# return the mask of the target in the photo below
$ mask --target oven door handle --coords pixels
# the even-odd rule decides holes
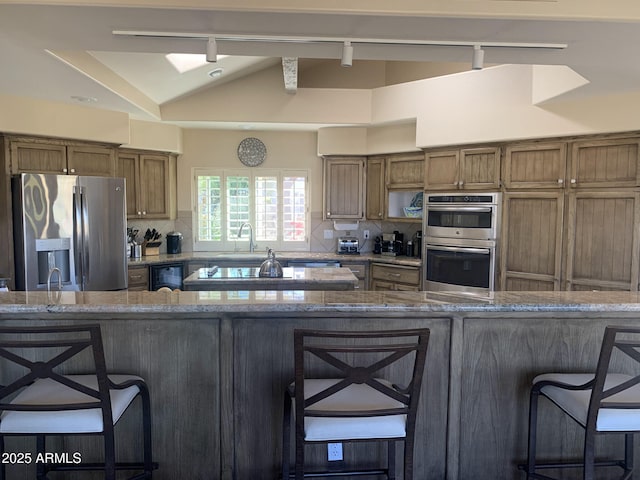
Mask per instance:
[[[489,254],[491,253],[490,249],[485,248],[463,247],[442,246],[438,245],[433,245],[427,244],[426,247],[427,250],[432,249],[442,250],[446,251],[466,253]]]
[[[488,207],[460,206],[443,206],[440,205],[436,206],[428,206],[426,211],[451,212],[461,212],[459,213],[469,212],[478,213],[476,212],[485,213],[489,213],[492,211],[492,207]]]

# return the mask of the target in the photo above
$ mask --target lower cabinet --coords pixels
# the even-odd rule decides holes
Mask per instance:
[[[149,273],[147,265],[139,265],[137,266],[128,266],[128,291],[149,291]]]
[[[367,290],[369,283],[369,268],[367,262],[340,262],[340,265],[343,267],[349,268],[354,275],[358,278],[358,286],[355,288],[362,290]]]
[[[400,265],[395,265],[376,263],[371,263],[371,290],[415,291],[421,291],[421,268],[417,267]]]

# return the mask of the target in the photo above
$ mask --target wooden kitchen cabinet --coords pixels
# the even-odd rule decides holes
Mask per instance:
[[[424,172],[425,158],[424,153],[414,154],[398,154],[387,157],[386,162],[386,187],[389,189],[417,189],[422,190],[424,186]]]
[[[126,178],[127,202],[127,218],[132,219],[138,218],[159,219],[175,218],[175,167],[172,156],[168,154],[152,153],[143,153],[123,150],[118,152],[117,175]]]
[[[115,173],[115,148],[107,146],[77,144],[66,141],[60,141],[36,139],[24,139],[9,140],[11,174],[28,173],[68,174],[80,175],[103,176],[113,177]]]
[[[503,217],[500,256],[500,290],[536,291],[541,290],[561,290],[564,193],[556,191],[537,191],[533,192],[504,193],[503,198]]]
[[[371,284],[371,290],[415,291],[421,291],[421,268],[412,266],[372,263],[370,268]]]
[[[561,189],[565,188],[567,169],[567,143],[557,142],[548,143],[542,142],[530,144],[514,144],[506,147],[502,176],[504,187],[508,189],[535,189],[546,188]]]
[[[349,268],[354,275],[358,278],[358,286],[355,288],[362,290],[367,290],[369,283],[369,266],[368,262],[345,261],[341,261],[340,264],[343,267]]]
[[[366,169],[366,218],[369,220],[380,220],[384,219],[385,205],[385,169],[386,161],[385,157],[371,157],[367,160]]]
[[[566,290],[623,290],[638,291],[638,283],[640,246],[638,228],[640,224],[640,195],[636,190],[618,191],[573,191],[569,195],[568,218],[566,224],[567,237],[566,266]]]
[[[638,177],[639,171],[640,140],[637,138],[612,139],[581,141],[574,142],[571,147],[570,175],[569,184],[571,188],[583,188],[614,187],[619,188],[640,186]]]
[[[149,271],[147,265],[136,265],[134,266],[128,266],[128,291],[149,291]]]
[[[323,216],[325,220],[335,220],[339,219],[350,220],[361,220],[365,218],[364,211],[365,194],[364,189],[365,157],[324,157],[324,175]]]
[[[427,192],[431,191],[456,190],[497,190],[500,186],[500,157],[501,151],[499,147],[478,147],[443,151],[425,152],[425,167],[424,188]]]

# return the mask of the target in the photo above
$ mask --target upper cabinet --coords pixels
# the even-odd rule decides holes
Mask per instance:
[[[367,160],[366,169],[366,218],[369,220],[380,220],[384,219],[385,203],[385,173],[386,157],[371,157]]]
[[[117,170],[117,176],[126,178],[127,210],[127,217],[131,219],[138,218],[161,219],[175,218],[175,196],[172,192],[172,185],[175,181],[175,164],[172,156],[168,154],[139,152],[128,150],[122,150],[118,153]]]
[[[364,157],[324,157],[324,173],[323,218],[330,220],[341,219],[360,220],[364,219],[364,183],[365,161]]]
[[[417,154],[399,154],[387,157],[386,174],[386,186],[388,189],[411,188],[422,190],[424,185],[424,173],[425,157],[423,153]]]
[[[79,144],[62,141],[20,138],[21,139],[9,139],[10,159],[11,174],[29,173],[68,174],[76,175],[115,176],[115,147]]]
[[[445,190],[492,190],[500,188],[500,147],[481,147],[479,148],[470,148],[442,151],[426,152],[425,163],[424,189],[428,191]]]
[[[564,188],[566,180],[566,156],[567,152],[566,143],[548,143],[517,144],[506,146],[503,168],[503,183],[506,188],[530,189],[539,188]]]
[[[638,185],[638,164],[640,148],[640,140],[636,138],[628,138],[626,139],[615,139],[592,141],[584,141],[574,142],[571,147],[571,167],[569,183],[572,188],[612,187],[633,187]]]

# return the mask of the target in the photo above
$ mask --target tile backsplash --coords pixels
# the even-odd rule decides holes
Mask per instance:
[[[421,229],[421,224],[417,223],[366,221],[359,222],[356,230],[351,231],[345,230],[335,230],[333,221],[323,220],[321,212],[312,212],[311,216],[310,241],[310,251],[315,252],[335,252],[337,248],[337,241],[339,236],[353,236],[359,239],[361,251],[367,253],[372,251],[375,237],[385,233],[390,233],[396,230],[405,235],[405,239],[410,239],[416,231]],[[182,248],[183,252],[191,252],[193,244],[192,211],[179,211],[176,220],[128,220],[128,227],[140,229],[139,237],[142,238],[147,228],[152,229],[154,228],[162,233],[162,244],[160,248],[160,253],[166,253],[166,234],[172,231],[177,231],[183,234],[183,243]],[[331,231],[333,238],[325,239],[325,231]],[[364,240],[364,230],[369,230],[370,235],[368,240]]]

